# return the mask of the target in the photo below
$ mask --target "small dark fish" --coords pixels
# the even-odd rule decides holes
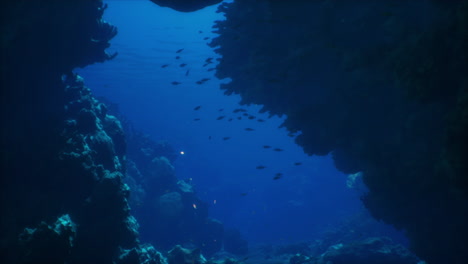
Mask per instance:
[[[210,80],[210,78],[204,78],[199,81],[205,82]]]
[[[276,180],[280,179],[283,175],[282,173],[276,173],[274,178],[272,179]]]
[[[178,85],[182,83],[180,82],[174,81],[170,83],[173,85]]]
[[[229,118],[228,120],[230,123],[233,119],[234,118]]]
[[[268,145],[264,145],[263,148],[268,149],[272,147]]]
[[[201,120],[199,119],[201,118],[195,118],[192,120],[197,121]]]
[[[199,110],[201,107],[202,106],[197,106],[192,110]]]
[[[255,168],[257,169],[265,169],[266,167],[267,166],[260,165]]]
[[[209,136],[208,139],[211,140],[212,138],[212,136]]]
[[[203,40],[207,40],[211,38],[210,37],[207,37],[203,38]]]
[[[289,137],[293,137],[296,136],[292,133],[289,133],[288,135]]]
[[[199,30],[198,32],[199,34],[203,33],[203,31]]]
[[[177,49],[176,53],[180,53],[185,49],[183,48],[178,50]]]
[[[183,67],[184,67],[188,64],[185,63],[183,63],[178,66]]]
[[[243,116],[249,116],[249,114],[248,113],[244,113]]]
[[[243,118],[239,116],[239,117],[236,118],[239,120],[241,120]]]
[[[224,137],[221,139],[225,140],[229,140],[231,138],[229,137]]]
[[[300,162],[295,162],[294,165],[297,166],[302,165],[302,163]]]
[[[246,131],[254,131],[254,129],[250,128],[245,128]]]
[[[246,112],[246,109],[238,108],[236,109],[235,110],[234,108],[233,113],[243,112]]]
[[[206,59],[205,62],[210,63],[212,63],[213,58],[211,57],[210,57]]]
[[[258,122],[265,122],[265,120],[261,119],[257,119]]]
[[[219,111],[223,111],[225,109],[222,108],[220,109],[217,110]]]
[[[247,196],[247,193],[241,193],[241,196]]]
[[[205,82],[200,81],[196,81],[196,84],[200,85],[204,83]]]
[[[272,150],[279,152],[283,151],[283,149],[279,148],[275,148]]]
[[[174,57],[177,59],[178,59],[182,58],[179,56]]]
[[[211,68],[207,69],[207,71],[212,71],[216,69],[217,68]]]
[[[255,116],[250,115],[249,117],[248,115],[248,119],[253,120],[251,119],[255,119]]]
[[[202,67],[205,67],[209,65],[209,63],[205,63],[205,65],[204,63]]]
[[[169,64],[165,64],[161,66],[161,68],[165,68],[169,66]]]
[[[190,71],[190,69],[186,71],[185,76],[188,76]]]
[[[215,120],[221,120],[226,117],[224,116],[220,116]]]

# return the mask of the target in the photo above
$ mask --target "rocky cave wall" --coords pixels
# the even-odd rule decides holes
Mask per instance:
[[[109,40],[117,34],[117,28],[101,19],[107,6],[100,0],[61,1],[19,0],[15,1],[2,1],[0,5],[1,61],[0,119],[2,126],[0,133],[1,174],[0,191],[1,220],[0,225],[0,262],[8,263],[165,263],[166,259],[150,245],[140,245],[138,239],[138,223],[130,213],[128,201],[130,189],[123,181],[126,170],[126,143],[120,121],[107,113],[107,107],[96,99],[85,85],[83,79],[72,72],[74,68],[112,59],[116,54],[108,54]],[[192,9],[201,8],[211,3],[207,1],[194,7],[190,1],[177,1],[178,6],[190,5]],[[187,251],[191,255],[190,264],[195,260],[199,263],[202,256],[197,253]],[[169,255],[169,262],[181,255],[174,249]]]
[[[283,125],[292,132],[302,131],[295,141],[310,155],[332,155],[337,168],[346,173],[362,172],[370,192],[362,198],[366,206],[375,217],[404,230],[410,238],[412,250],[430,263],[465,263],[468,259],[468,200],[468,122],[466,118],[468,111],[468,64],[468,1],[413,1],[409,2],[341,1],[298,1],[238,0],[221,5],[218,11],[225,14],[226,20],[218,21],[213,29],[220,35],[209,44],[223,57],[217,67],[217,78],[231,78],[231,82],[222,86],[226,94],[241,94],[243,104],[263,104],[263,110],[278,115],[286,114],[287,118]]]
[[[140,254],[137,236],[137,223],[129,213],[127,199],[129,190],[122,182],[125,163],[125,144],[118,120],[106,114],[105,107],[96,100],[80,78],[70,72],[75,68],[110,59],[114,56],[105,52],[108,42],[117,32],[116,28],[101,19],[106,6],[99,0],[67,1],[2,1],[1,6],[1,94],[0,115],[2,126],[0,137],[1,155],[1,191],[0,258],[2,263],[138,263],[146,258]]]

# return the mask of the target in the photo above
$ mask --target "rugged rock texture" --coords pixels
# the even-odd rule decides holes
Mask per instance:
[[[220,3],[223,0],[150,0],[153,2],[163,7],[168,7],[178,11],[185,12],[190,12],[198,10],[208,6]]]
[[[167,142],[154,142],[148,137],[130,128],[131,126],[127,123],[128,153],[128,176],[126,180],[132,190],[131,208],[141,225],[141,240],[152,243],[159,248],[168,250],[179,244],[199,248],[204,256],[210,256],[222,248],[224,228],[222,223],[208,217],[208,205],[199,199],[189,179],[178,180],[172,164],[178,155]]]
[[[4,1],[1,5],[1,89],[0,119],[2,126],[0,137],[1,153],[1,181],[0,186],[2,215],[0,226],[0,259],[2,263],[118,263],[121,255],[127,250],[139,251],[138,259],[124,263],[138,263],[145,258],[137,239],[137,223],[129,213],[127,198],[130,190],[122,181],[125,163],[125,142],[119,121],[106,113],[106,107],[95,99],[80,77],[70,73],[73,68],[113,58],[104,51],[109,45],[108,41],[117,33],[116,28],[101,19],[105,6],[99,0],[67,1],[51,0],[46,4],[42,1]]]
[[[362,200],[375,217],[406,231],[411,240],[412,250],[431,263],[466,263],[468,259],[468,171],[468,123],[465,117],[468,110],[468,62],[468,1],[428,1],[389,3],[370,1],[260,1],[239,0],[220,7],[219,12],[225,13],[227,20],[216,22],[215,31],[221,34],[210,43],[222,57],[217,68],[218,78],[231,78],[232,82],[222,85],[227,94],[239,93],[244,104],[264,104],[263,111],[288,116],[284,124],[291,132],[302,131],[295,141],[310,155],[332,154],[337,168],[348,174],[361,171],[365,183],[370,191]]]

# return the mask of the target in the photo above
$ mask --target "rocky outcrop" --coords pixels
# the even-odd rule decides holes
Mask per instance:
[[[283,125],[292,132],[302,131],[295,141],[310,155],[332,155],[337,168],[348,174],[360,172],[369,191],[362,199],[374,217],[406,231],[411,241],[411,249],[424,259],[432,263],[467,263],[468,227],[464,223],[468,221],[468,125],[464,116],[467,112],[467,33],[468,1],[449,2],[431,1],[390,5],[373,1],[350,2],[346,1],[258,1],[240,0],[219,6],[219,11],[225,14],[226,20],[216,22],[215,31],[221,35],[212,41],[211,45],[221,56],[217,71],[217,78],[231,78],[231,82],[221,85],[226,94],[240,94],[243,104],[263,104],[263,111],[287,117]]]
[[[142,248],[138,245],[136,220],[130,215],[127,200],[129,189],[122,181],[125,165],[125,142],[120,122],[106,113],[106,107],[95,99],[80,77],[71,73],[73,68],[107,60],[114,56],[107,53],[108,41],[117,33],[116,28],[101,19],[106,6],[99,0],[67,1],[53,1],[45,3],[38,1],[10,1],[1,3],[1,51],[2,55],[0,120],[3,126],[0,133],[1,155],[1,182],[0,186],[2,217],[0,225],[0,262],[5,263],[118,263],[122,251]]]
[[[163,7],[168,7],[178,11],[185,12],[192,12],[203,8],[212,5],[217,4],[222,2],[222,0],[150,0],[153,2]]]

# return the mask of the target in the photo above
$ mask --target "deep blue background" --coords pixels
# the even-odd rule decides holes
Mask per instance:
[[[226,121],[230,117],[238,117],[231,111],[239,106],[239,96],[224,96],[218,85],[229,80],[218,80],[206,69],[215,66],[202,67],[206,58],[216,56],[203,38],[216,36],[211,32],[212,22],[223,17],[215,12],[217,7],[210,7],[194,13],[179,13],[169,9],[159,7],[148,1],[110,1],[104,18],[118,27],[119,33],[112,41],[111,52],[118,50],[119,54],[114,60],[78,70],[96,96],[104,96],[120,105],[121,112],[131,120],[136,128],[148,134],[155,140],[166,139],[177,149],[186,153],[174,164],[179,178],[192,178],[199,196],[211,204],[210,215],[229,226],[238,227],[250,242],[288,242],[314,239],[317,235],[345,219],[363,210],[357,190],[346,188],[346,176],[335,169],[330,157],[307,157],[285,130],[278,127],[283,120],[278,117],[268,118],[268,114],[258,114],[259,106],[247,106],[249,113],[268,121],[263,123],[254,120]],[[283,148],[284,152],[276,152],[262,148],[262,144]],[[202,78],[212,78],[202,86],[194,83]],[[277,172],[284,173],[284,177],[276,181],[272,179]],[[215,120],[219,115],[228,115],[224,120]],[[265,170],[256,170],[257,165],[267,166]],[[203,106],[199,111],[192,110],[197,105]],[[244,131],[246,127],[255,128],[252,132]],[[172,85],[173,80],[183,83],[176,86]],[[303,166],[294,166],[293,162],[302,162]],[[179,67],[180,63],[187,63],[186,68]],[[221,138],[227,136],[232,139],[225,141]],[[180,54],[176,54],[176,50],[184,48]],[[164,64],[171,64],[166,68],[160,68]],[[174,58],[178,55],[182,56],[179,61]],[[202,118],[197,123],[193,118]]]

